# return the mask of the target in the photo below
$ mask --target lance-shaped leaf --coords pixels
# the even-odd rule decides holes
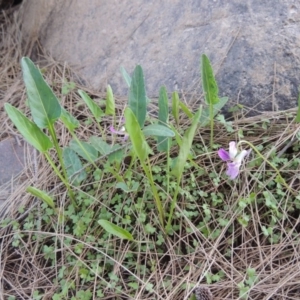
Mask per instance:
[[[140,126],[140,128],[143,128],[145,123],[147,106],[147,102],[145,86],[144,77],[143,71],[141,66],[137,65],[134,71],[131,82],[128,98],[128,104],[130,108],[134,114]]]
[[[124,150],[121,146],[117,144],[111,145],[107,144],[102,138],[95,136],[91,136],[89,139],[89,141],[94,148],[99,151],[99,154],[108,156],[108,160],[111,162],[116,161],[121,161],[124,156]]]
[[[82,90],[78,90],[78,92],[90,110],[94,117],[99,123],[100,121],[102,116],[104,116],[104,113],[100,107],[91,99],[87,93]]]
[[[49,206],[54,209],[55,209],[55,205],[52,197],[50,196],[45,192],[34,187],[30,186],[28,187],[27,187],[26,191],[36,197],[42,200]]]
[[[218,88],[217,83],[214,76],[212,67],[210,62],[208,58],[204,53],[202,56],[201,72],[202,76],[202,85],[205,96],[206,103],[209,105],[214,105],[218,103],[219,101],[218,92]]]
[[[149,136],[166,137],[174,137],[175,135],[174,131],[166,126],[157,124],[152,124],[145,127],[144,126],[143,132],[145,136]]]
[[[94,148],[97,149],[100,153],[100,155],[105,155],[109,154],[112,150],[112,146],[107,143],[101,137],[95,136],[91,136],[89,139],[89,141]]]
[[[51,141],[48,136],[43,133],[39,127],[25,116],[17,109],[10,104],[6,103],[5,105],[5,109],[9,117],[22,135],[26,141],[34,147],[39,151],[43,153],[45,152],[53,146]]]
[[[75,186],[79,186],[82,181],[86,179],[87,175],[87,174],[83,168],[82,164],[76,152],[69,147],[65,147],[63,150],[63,158],[67,173],[69,179]]]
[[[101,219],[101,220],[98,221],[99,225],[104,228],[107,232],[116,236],[122,239],[124,239],[132,241],[134,240],[133,236],[126,230],[106,220]]]
[[[160,87],[158,104],[159,109],[158,114],[159,124],[162,126],[166,127],[168,123],[169,117],[169,108],[167,91],[165,86]],[[166,135],[159,135],[157,139],[157,145],[158,151],[164,151],[164,152],[168,151],[169,147],[169,139],[166,138]],[[175,134],[172,132],[174,137]]]
[[[120,70],[123,77],[128,87],[130,87],[131,83],[131,78],[127,71],[126,70],[123,66],[121,66]]]
[[[172,113],[174,118],[177,125],[179,125],[179,96],[177,92],[176,91],[172,93]]]
[[[29,105],[31,112],[32,117],[37,126],[41,128],[47,128],[53,124],[60,116],[61,112],[61,107],[59,102],[52,90],[46,82],[38,68],[34,64],[28,57],[22,57],[21,64],[23,73],[23,77],[26,88],[28,99]]]
[[[193,114],[185,104],[181,101],[180,100],[179,105],[182,110],[187,116],[189,119],[193,118]]]
[[[300,92],[298,92],[298,105],[297,114],[295,120],[296,123],[300,123]]]
[[[86,142],[77,140],[71,140],[69,144],[69,147],[74,150],[77,154],[86,160],[90,162],[94,162],[97,158],[98,156],[98,152],[93,146]]]
[[[145,139],[145,137],[134,114],[128,106],[125,110],[125,125],[127,133],[128,133],[132,143],[134,151],[140,160],[140,161],[145,162],[150,152],[151,153],[152,152],[150,148]]]
[[[108,85],[107,88],[106,106],[105,114],[108,115],[115,115],[115,104],[114,97],[112,89],[110,85]]]

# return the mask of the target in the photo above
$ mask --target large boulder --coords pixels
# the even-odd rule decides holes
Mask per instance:
[[[221,96],[229,96],[232,103],[240,102],[250,107],[265,110],[290,108],[295,106],[300,82],[300,3],[293,0],[265,1],[189,0],[184,1],[174,0],[155,1],[137,0],[107,1],[91,0],[87,1],[71,0],[66,1],[54,0],[41,1],[37,0],[24,0],[23,7],[24,16],[23,25],[24,33],[31,38],[39,38],[43,46],[55,59],[65,61],[77,67],[82,77],[98,90],[104,90],[107,83],[111,84],[116,94],[127,94],[126,86],[119,71],[122,65],[131,73],[136,64],[141,64],[144,69],[149,96],[157,96],[160,85],[165,84],[169,91],[177,90],[186,92],[201,93],[200,83],[199,66],[201,53],[206,53],[211,59],[219,85]]]

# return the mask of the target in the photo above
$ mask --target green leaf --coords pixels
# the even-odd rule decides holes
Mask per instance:
[[[174,131],[170,129],[166,126],[157,124],[152,124],[145,127],[144,126],[143,132],[145,136],[149,136],[166,137],[174,137],[175,135]]]
[[[179,105],[182,110],[187,116],[187,117],[191,119],[192,117],[193,119],[193,114],[189,109],[184,103],[180,101],[179,104]]]
[[[128,193],[130,190],[126,183],[122,182],[118,182],[115,187],[117,189],[121,189],[126,193]]]
[[[91,145],[86,142],[82,141],[71,140],[69,146],[72,149],[80,156],[86,160],[90,162],[94,162],[98,157],[98,151]]]
[[[26,88],[29,104],[29,105],[33,119],[37,126],[41,128],[47,128],[53,124],[60,116],[61,112],[61,107],[59,102],[52,90],[43,78],[41,73],[39,70],[29,58],[23,56],[21,63],[23,73],[23,77]]]
[[[97,136],[91,136],[89,139],[89,141],[93,147],[99,151],[101,155],[106,155],[110,153],[112,148],[112,146],[108,144],[101,138]]]
[[[201,67],[202,67],[201,71],[202,77],[202,85],[205,96],[206,103],[209,105],[214,105],[218,103],[219,102],[218,91],[218,87],[214,76],[212,67],[210,62],[208,58],[204,53],[202,56],[202,62]]]
[[[219,112],[225,105],[228,101],[228,97],[223,97],[221,98],[220,98],[218,103],[214,105],[213,106],[213,115],[216,116]],[[199,121],[201,126],[205,126],[209,124],[210,120],[209,113],[209,107],[205,108],[202,113]]]
[[[65,147],[63,150],[63,158],[67,173],[68,177],[72,183],[76,186],[79,186],[81,182],[87,178],[87,174],[83,168],[82,164],[76,152],[69,147]]]
[[[112,89],[110,85],[108,85],[107,88],[106,106],[106,109],[105,114],[108,115],[115,115],[115,103]]]
[[[91,136],[89,139],[89,141],[94,148],[99,151],[101,155],[107,155],[110,162],[116,161],[120,161],[123,157],[124,155],[123,151],[124,152],[121,146],[117,144],[111,145],[107,144],[102,138],[95,136]]]
[[[18,110],[14,107],[8,103],[5,104],[5,109],[9,117],[22,135],[26,141],[34,147],[39,151],[43,153],[50,149],[53,145],[51,141],[47,135],[45,135],[37,125],[31,121]]]
[[[295,121],[296,123],[300,123],[300,92],[298,92],[298,104],[297,113]]]
[[[112,163],[113,162],[118,162],[120,163],[125,157],[124,153],[124,149],[121,148],[121,146],[116,144],[117,145],[113,145],[112,149],[110,154],[108,154],[108,161]]]
[[[139,186],[139,183],[137,182],[133,182],[132,186],[130,188],[126,183],[122,182],[118,182],[115,187],[116,188],[122,189],[125,193],[136,192]]]
[[[140,127],[141,128],[143,128],[145,122],[146,116],[147,105],[146,96],[144,77],[143,71],[140,65],[137,65],[135,69],[133,74],[129,92],[128,99],[128,104],[130,108],[134,114],[137,120]]]
[[[55,209],[55,205],[53,200],[51,196],[50,196],[45,192],[34,187],[30,186],[28,188],[27,186],[26,192],[27,192],[38,198],[42,200],[49,206],[54,209]]]
[[[163,86],[160,88],[158,104],[159,110],[158,114],[159,124],[163,124],[164,125],[168,123],[169,113],[168,98],[167,91],[165,86]]]
[[[124,239],[132,241],[134,240],[132,235],[126,230],[106,220],[101,219],[101,220],[98,221],[99,225],[104,228],[107,232],[116,236],[122,239]]]
[[[130,137],[133,147],[134,150],[139,159],[143,162],[147,159],[148,155],[148,154],[152,152],[150,148],[145,139],[145,137],[134,114],[128,106],[125,110],[125,124],[126,130]]]
[[[178,93],[176,91],[172,93],[172,113],[174,118],[177,125],[179,125],[179,102],[180,102]]]
[[[79,121],[66,110],[63,108],[61,108],[61,114],[60,118],[69,131],[73,132],[75,129],[79,127]]]
[[[126,70],[123,66],[121,66],[120,70],[123,77],[128,87],[130,87],[131,83],[131,78],[127,71]]]
[[[169,125],[173,131],[175,135],[175,139],[179,147],[180,146],[182,145],[182,140],[180,135],[176,129],[172,124],[169,124]]]
[[[169,119],[169,108],[167,91],[165,85],[160,88],[158,104],[159,108],[158,116],[159,122],[160,125],[165,127],[168,123]],[[170,143],[169,139],[166,139],[166,136],[158,136],[157,141],[157,145],[158,151],[165,152],[169,151],[169,143]],[[175,135],[174,133],[173,131],[173,135]]]
[[[96,120],[99,122],[101,121],[101,117],[104,116],[104,113],[98,105],[89,97],[87,93],[82,90],[78,90],[78,92],[81,97],[86,104]]]
[[[138,290],[139,286],[140,285],[136,282],[130,282],[126,285],[128,286],[135,290]]]
[[[189,129],[187,129],[184,135],[182,140],[182,144],[180,148],[178,157],[177,158],[176,163],[172,171],[172,173],[176,176],[178,180],[181,178],[187,159],[191,149],[192,144],[196,131],[199,120],[201,113],[202,109],[200,106],[200,108],[193,118],[192,123]]]

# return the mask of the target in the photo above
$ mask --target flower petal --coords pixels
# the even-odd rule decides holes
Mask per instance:
[[[222,148],[218,150],[218,154],[220,158],[224,161],[226,161],[230,160],[230,156],[229,153],[224,149]]]
[[[250,151],[244,150],[243,150],[234,158],[234,162],[241,164],[241,163],[246,156],[250,153]]]
[[[229,143],[229,155],[231,160],[233,160],[236,156],[238,152],[238,150],[236,146],[236,142],[233,141]]]
[[[228,169],[226,172],[226,173],[230,178],[231,179],[233,180],[234,179],[238,176],[239,172],[239,169],[241,165],[242,164],[235,162],[231,163],[227,163]]]
[[[126,135],[128,134],[125,132],[125,130],[120,130],[120,131],[115,129],[113,126],[110,126],[109,129],[113,134]]]

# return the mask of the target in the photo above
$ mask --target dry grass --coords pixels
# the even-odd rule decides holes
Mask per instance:
[[[240,226],[236,220],[240,214],[237,208],[238,201],[249,196],[253,192],[260,196],[265,190],[275,191],[276,187],[269,188],[267,184],[273,180],[276,174],[265,174],[272,169],[263,162],[255,170],[255,176],[252,169],[246,169],[239,181],[230,182],[222,180],[217,184],[206,175],[214,172],[221,175],[224,169],[214,152],[207,155],[199,155],[197,162],[205,171],[203,175],[197,175],[195,188],[207,193],[222,192],[224,196],[223,207],[211,207],[212,217],[208,224],[218,235],[214,238],[208,238],[199,230],[198,225],[204,218],[202,205],[207,199],[201,199],[195,209],[199,216],[191,220],[182,216],[180,229],[172,236],[166,236],[162,247],[158,247],[153,240],[153,248],[143,251],[140,244],[135,247],[128,243],[113,239],[107,242],[107,248],[98,248],[96,244],[84,238],[79,241],[65,232],[65,228],[53,218],[51,226],[32,231],[17,227],[12,223],[0,230],[0,299],[8,299],[8,295],[13,295],[18,299],[33,299],[33,292],[38,289],[45,291],[43,299],[51,299],[59,284],[53,282],[58,276],[60,267],[66,264],[65,257],[70,253],[89,268],[84,253],[91,251],[113,262],[113,272],[120,278],[123,291],[122,297],[118,296],[112,288],[106,288],[104,299],[162,299],[177,300],[188,299],[193,286],[205,283],[204,276],[206,272],[215,273],[221,271],[225,274],[221,280],[210,285],[210,289],[215,299],[238,299],[238,291],[237,284],[245,279],[246,269],[250,267],[255,269],[259,279],[251,289],[249,299],[257,300],[266,299],[299,299],[300,266],[299,209],[288,211],[289,200],[292,196],[287,190],[277,210],[286,217],[276,224],[276,232],[280,237],[279,243],[272,243],[262,233],[261,226],[271,218],[265,217],[269,209],[264,205],[255,201],[248,210],[250,218],[248,227]],[[3,110],[3,103],[8,102],[28,113],[28,109],[24,104],[26,99],[19,62],[22,56],[32,54],[30,49],[34,49],[40,65],[45,71],[44,76],[54,89],[57,95],[61,95],[63,81],[77,81],[77,86],[96,98],[101,100],[104,96],[80,84],[75,72],[67,66],[58,63],[43,54],[38,44],[32,45],[21,44],[22,39],[17,10],[0,14],[0,18],[2,41],[0,45],[0,140],[9,135],[18,136]],[[246,138],[254,144],[265,146],[264,156],[270,155],[272,147],[282,155],[288,150],[286,146],[293,140],[300,127],[292,122],[295,115],[295,109],[283,112],[272,112],[249,118],[244,115],[236,116],[233,125],[234,132],[229,134],[222,125],[217,124],[215,142],[226,146],[231,139],[239,139],[238,132],[242,129]],[[21,224],[32,209],[41,210],[39,201],[29,196],[25,191],[26,186],[31,185],[51,192],[61,206],[65,208],[67,197],[64,189],[43,158],[38,153],[35,157],[29,156],[23,182],[8,198],[2,217],[15,220]],[[89,117],[89,113],[85,107],[76,105],[80,98],[74,90],[66,96],[62,96],[62,101],[69,111],[79,119],[83,120]],[[287,182],[295,191],[299,190],[299,170],[281,166],[282,171]],[[52,266],[41,251],[42,245],[54,243],[58,246],[56,250],[57,258],[56,265]],[[137,268],[127,269],[125,259],[127,253],[131,253],[136,259],[136,265],[144,265],[152,271],[145,277]],[[104,270],[97,273],[94,283],[89,284],[96,300],[95,292],[99,285],[103,285],[108,279]],[[98,128],[91,126],[82,126],[77,136],[84,141],[88,135],[99,135]],[[137,222],[134,232],[137,240],[150,242],[153,236],[146,234]],[[76,253],[73,246],[65,246],[64,241],[67,237],[84,245],[85,251],[80,254]],[[206,145],[209,139],[209,131],[200,129],[194,144]],[[103,204],[100,200],[104,193],[114,193],[99,189],[94,197],[95,201],[93,208],[97,213]],[[57,130],[62,145],[66,145],[71,137],[62,125]],[[80,289],[80,279],[75,266],[68,278]],[[127,285],[130,273],[139,286],[132,298],[132,290]],[[181,197],[176,210],[182,213],[189,201]],[[220,226],[217,213],[221,211],[229,223],[225,226]],[[22,235],[18,248],[12,246],[16,234]],[[146,291],[147,283],[152,283],[154,291],[151,295]],[[154,156],[153,163],[158,164],[165,159],[160,156]],[[123,99],[119,99],[119,114],[123,113]],[[147,217],[155,222],[157,217],[154,211]],[[194,170],[190,170],[183,180],[188,184],[190,175]],[[114,178],[102,178],[98,187]],[[187,127],[187,120],[182,116],[181,127]],[[193,244],[196,251],[190,253],[186,250]],[[267,129],[263,128],[264,120],[270,120]],[[298,158],[298,153],[291,153],[290,159]],[[166,287],[167,280],[172,289]],[[24,207],[24,211],[20,211],[19,207]],[[184,284],[188,289],[181,289]],[[151,261],[153,268],[148,265]]]

